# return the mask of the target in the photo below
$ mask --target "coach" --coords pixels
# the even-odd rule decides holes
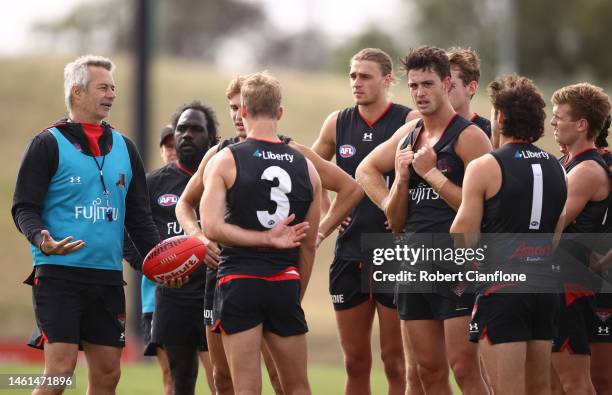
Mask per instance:
[[[72,374],[75,368],[79,345],[84,349],[88,366],[89,393],[114,393],[120,377],[120,356],[125,343],[125,300],[122,275],[122,251],[124,225],[143,257],[160,239],[151,217],[150,206],[144,203],[148,197],[143,164],[134,144],[103,121],[108,116],[116,96],[112,73],[115,65],[110,60],[99,56],[85,55],[66,65],[64,72],[64,93],[69,116],[42,131],[30,143],[21,162],[14,195],[12,213],[15,223],[31,244],[34,268],[26,283],[32,285],[35,316],[44,342],[45,374]],[[36,389],[35,394],[60,393],[64,390]]]

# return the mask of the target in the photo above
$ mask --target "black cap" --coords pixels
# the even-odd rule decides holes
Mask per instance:
[[[172,135],[173,137],[174,131],[171,124],[167,125],[162,129],[162,130],[160,134],[159,146],[161,147],[162,146],[164,141],[167,137]]]

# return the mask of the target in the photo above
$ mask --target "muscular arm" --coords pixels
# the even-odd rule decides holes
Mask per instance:
[[[291,141],[290,146],[299,151],[312,163],[314,169],[319,175],[321,184],[324,189],[336,192],[336,197],[330,206],[325,216],[320,220],[319,233],[326,237],[349,215],[352,210],[359,202],[363,196],[363,192],[359,185],[346,173],[334,164],[323,159],[312,150],[306,147]]]
[[[298,266],[300,273],[300,283],[301,287],[300,294],[300,299],[302,299],[306,291],[310,278],[314,262],[316,246],[317,234],[319,230],[321,190],[321,181],[312,162],[308,160],[308,170],[310,179],[313,189],[313,200],[305,217],[305,221],[309,223],[310,227],[306,233],[306,237],[302,241],[299,250]]]
[[[491,151],[492,147],[490,141],[484,133],[476,126],[469,126],[460,136],[456,144],[455,149],[456,153],[462,160],[466,169],[471,161],[482,156]],[[462,188],[453,183],[449,179],[443,186],[438,193],[450,207],[457,211],[460,206],[462,198]],[[464,183],[467,177],[467,172],[464,177]]]
[[[216,145],[207,151],[200,164],[196,172],[191,178],[180,197],[175,209],[176,218],[186,235],[199,235],[203,233],[197,221],[197,213],[196,211],[199,207],[204,190],[204,183],[203,179],[206,166],[212,157],[217,153],[218,145]]]
[[[571,224],[582,211],[588,202],[593,200],[596,201],[604,199],[607,195],[609,189],[607,177],[602,168],[593,161],[585,161],[576,166],[572,171],[567,174],[567,179],[568,187],[566,205],[566,212],[564,228]],[[592,186],[598,186],[596,189]]]
[[[336,110],[327,117],[322,126],[318,137],[311,149],[324,159],[328,161],[332,159],[335,153],[336,145],[336,128],[338,113]]]
[[[385,210],[385,200],[389,195],[389,189],[385,179],[384,174],[394,169],[396,152],[401,142],[416,125],[416,121],[404,125],[397,130],[390,139],[379,145],[362,160],[356,170],[356,179],[370,199],[383,210]]]

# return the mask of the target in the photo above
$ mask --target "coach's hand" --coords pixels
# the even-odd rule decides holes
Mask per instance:
[[[410,166],[414,159],[414,153],[410,144],[406,147],[398,152],[395,158],[395,169],[396,177],[401,181],[408,181],[410,173]]]
[[[298,247],[301,243],[299,242],[305,237],[310,226],[308,222],[302,222],[292,226],[288,225],[295,219],[295,214],[291,214],[290,216],[270,230],[266,232],[267,234],[267,245],[273,248],[285,249]]]
[[[65,255],[71,253],[80,249],[85,246],[85,241],[79,240],[72,242],[73,237],[69,236],[62,240],[58,242],[53,239],[50,234],[47,230],[42,230],[41,233],[43,239],[39,247],[42,253],[46,255]]]
[[[412,162],[412,165],[416,173],[422,177],[429,171],[437,166],[437,156],[433,148],[429,146],[423,146],[414,154],[414,158]]]

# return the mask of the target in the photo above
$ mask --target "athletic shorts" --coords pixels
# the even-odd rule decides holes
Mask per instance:
[[[206,276],[206,282],[204,298],[204,319],[205,325],[210,327],[213,326],[214,322],[213,316],[214,300],[215,291],[217,283],[217,271],[209,269],[207,269]]]
[[[475,302],[471,321],[469,327],[470,341],[475,342],[486,339],[490,344],[496,344],[537,340],[553,340],[555,333],[555,321],[559,307],[559,302],[556,294],[490,293],[492,294],[479,294]]]
[[[146,356],[157,356],[157,347],[163,347],[159,345],[152,342],[152,321],[153,313],[144,313],[141,317],[141,323],[143,343],[144,344],[143,355]]]
[[[612,294],[608,293],[596,294],[596,303],[594,319],[593,331],[591,334],[590,343],[612,343]]]
[[[94,344],[121,348],[125,346],[125,299],[123,285],[106,285],[83,283],[48,277],[35,278],[32,286],[34,307],[37,324],[44,342],[53,343],[57,342],[75,344],[79,344],[82,340]]]
[[[410,320],[443,320],[470,315],[472,311],[475,295],[469,293],[465,293],[460,296],[448,296],[435,293],[396,293],[396,299],[397,307],[400,319],[405,321]]]
[[[152,343],[160,345],[192,345],[197,346],[199,351],[208,351],[205,334],[203,311],[203,302],[202,298],[198,303],[186,303],[183,301],[176,301],[169,297],[161,297],[157,292],[155,311],[153,315],[151,334],[151,339]]]
[[[367,270],[365,266],[360,261],[345,260],[336,256],[330,268],[329,281],[329,289],[334,309],[337,311],[349,309],[357,306],[368,300],[373,298],[379,303],[386,307],[396,309],[393,293],[373,293],[370,288],[370,292],[363,292],[362,285],[363,270]]]
[[[591,336],[594,331],[594,323],[595,309],[593,296],[586,296],[577,298],[568,306],[565,301],[565,294],[558,295],[560,307],[557,325],[558,332],[553,341],[553,352],[561,352],[567,349],[571,354],[590,355],[590,349],[589,344]]]
[[[213,329],[229,335],[245,331],[262,324],[264,331],[268,331],[283,337],[305,334],[308,330],[303,309],[300,303],[300,285],[299,280],[291,280],[271,281],[259,278],[237,278],[226,282],[221,279],[218,283],[216,291],[214,311],[215,323]]]

